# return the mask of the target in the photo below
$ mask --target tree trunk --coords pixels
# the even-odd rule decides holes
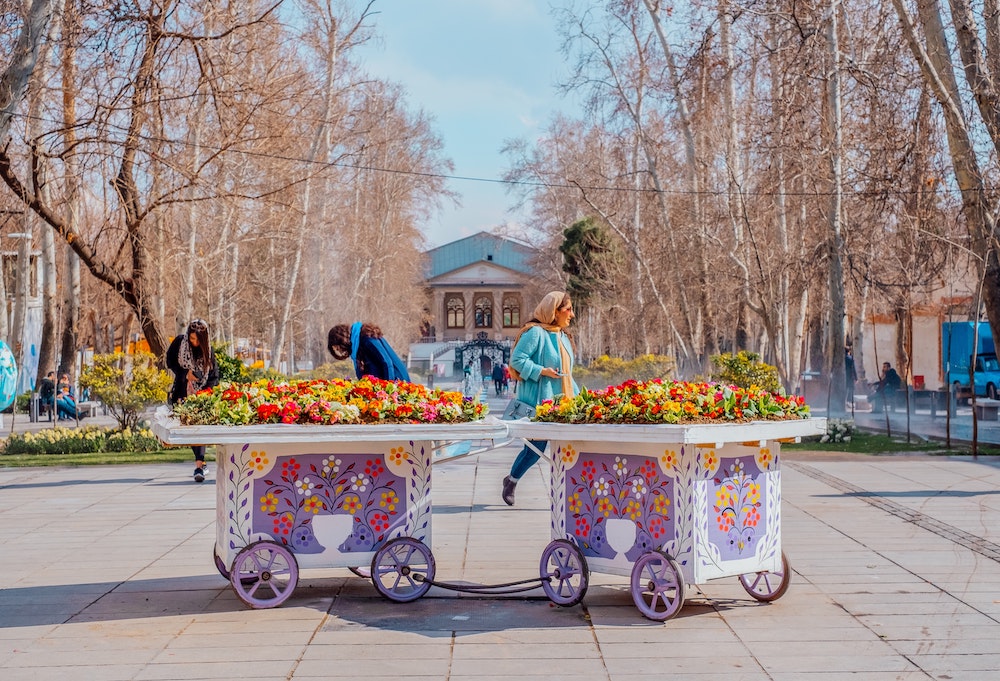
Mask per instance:
[[[829,412],[831,416],[843,416],[846,412],[845,332],[844,326],[845,308],[844,281],[842,260],[843,242],[841,221],[842,209],[842,134],[840,68],[840,54],[838,30],[838,14],[839,0],[831,0],[827,32],[830,62],[830,71],[827,81],[828,111],[827,128],[829,132],[831,187],[829,213],[829,263],[830,319],[828,343],[828,374],[831,378]]]

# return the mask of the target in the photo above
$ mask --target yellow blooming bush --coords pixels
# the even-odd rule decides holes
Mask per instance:
[[[134,428],[138,423],[140,414],[145,407],[151,404],[162,403],[167,400],[167,392],[172,382],[170,374],[156,367],[154,355],[147,353],[138,353],[131,355],[117,352],[109,354],[98,354],[94,356],[92,365],[83,368],[80,378],[81,386],[89,389],[92,396],[101,401],[118,422],[121,429]]]
[[[68,428],[59,426],[34,432],[14,433],[5,440],[0,455],[31,454],[62,454],[116,452],[148,452],[159,451],[162,447],[159,441],[149,429],[142,428],[117,430],[94,426],[75,428]]]

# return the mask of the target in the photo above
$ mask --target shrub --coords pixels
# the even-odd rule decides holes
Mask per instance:
[[[740,351],[736,354],[728,353],[712,356],[711,361],[715,369],[712,374],[712,380],[737,386],[748,389],[755,386],[771,392],[781,392],[782,388],[779,379],[777,368],[761,361],[759,353]]]
[[[155,367],[155,357],[148,353],[138,353],[131,355],[117,352],[108,354],[99,354],[94,356],[92,365],[83,368],[80,379],[81,386],[89,389],[92,396],[101,401],[118,422],[121,431],[132,429],[137,425],[141,411],[149,405],[166,402],[167,392],[173,382],[170,373]]]
[[[647,354],[628,360],[603,355],[595,359],[587,367],[577,366],[573,368],[573,376],[578,385],[593,390],[601,390],[609,386],[620,384],[630,379],[645,381],[656,378],[670,378],[675,366],[673,359],[662,355]]]
[[[827,433],[821,437],[820,442],[825,443],[832,442],[836,443],[841,442],[847,443],[851,442],[855,428],[855,424],[853,420],[849,419],[841,419],[829,418],[827,422]]]
[[[59,454],[117,452],[151,452],[161,450],[162,446],[152,432],[147,429],[123,430],[109,429],[96,426],[89,426],[77,428],[68,428],[59,426],[34,432],[14,433],[4,441],[2,455],[29,454]]]

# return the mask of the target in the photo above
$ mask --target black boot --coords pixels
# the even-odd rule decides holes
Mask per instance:
[[[514,496],[517,483],[517,480],[513,479],[509,476],[508,476],[503,479],[502,496],[503,501],[509,506],[513,506],[515,502],[515,498]]]

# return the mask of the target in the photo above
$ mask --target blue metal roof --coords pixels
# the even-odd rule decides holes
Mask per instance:
[[[426,279],[433,279],[442,275],[479,262],[492,262],[500,266],[528,275],[533,274],[534,270],[530,265],[537,251],[528,245],[509,238],[492,234],[484,231],[430,250],[426,252],[427,260]]]

